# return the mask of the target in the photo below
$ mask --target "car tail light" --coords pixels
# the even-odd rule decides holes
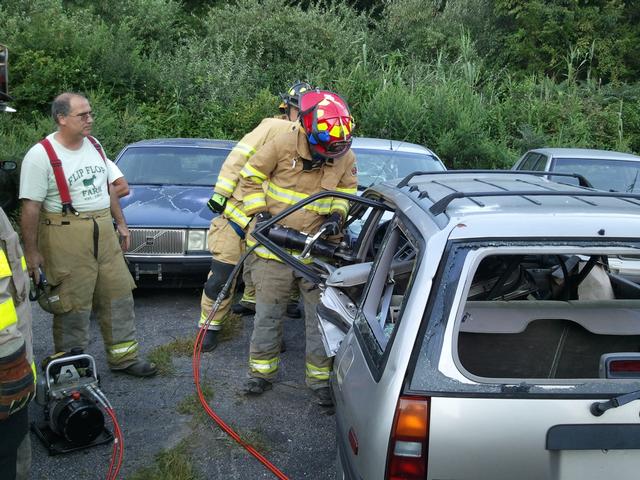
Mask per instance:
[[[613,360],[609,365],[609,369],[611,373],[620,374],[626,373],[631,374],[640,374],[640,360]]]
[[[640,353],[634,352],[617,352],[615,353],[611,353],[603,354],[600,359],[600,378],[640,378]]]
[[[414,480],[426,478],[429,423],[429,399],[425,397],[419,397],[401,396],[396,409],[389,447],[389,456],[387,464],[387,480]]]

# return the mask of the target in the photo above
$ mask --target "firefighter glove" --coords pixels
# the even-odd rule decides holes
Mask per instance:
[[[268,211],[262,211],[255,215],[256,223],[255,227],[256,229],[260,227],[266,222],[273,217],[272,216]],[[268,231],[268,229],[260,233],[267,235]]]
[[[333,236],[339,234],[341,229],[342,221],[342,216],[337,212],[330,214],[324,222],[321,227],[324,231],[326,236]]]
[[[213,212],[219,214],[223,212],[226,204],[227,198],[222,195],[218,193],[214,193],[207,203],[208,208]]]

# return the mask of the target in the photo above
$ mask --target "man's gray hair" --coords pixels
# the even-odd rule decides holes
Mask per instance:
[[[58,123],[58,115],[66,116],[70,114],[71,109],[70,104],[70,100],[74,97],[78,97],[86,99],[86,97],[79,93],[70,92],[66,92],[59,95],[53,100],[51,110],[52,117],[56,124]]]

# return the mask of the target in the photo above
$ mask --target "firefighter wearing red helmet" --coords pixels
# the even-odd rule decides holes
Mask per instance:
[[[245,165],[241,172],[240,185],[242,189],[244,210],[250,215],[255,215],[255,223],[260,223],[305,198],[322,191],[333,191],[355,194],[357,187],[357,173],[354,153],[350,150],[353,121],[346,103],[334,92],[316,90],[303,95],[300,100],[300,120],[303,128],[282,134],[261,148]],[[260,394],[271,388],[278,370],[282,332],[282,319],[289,292],[292,287],[299,289],[304,301],[306,340],[306,384],[313,390],[318,404],[325,406],[333,405],[328,382],[333,362],[325,354],[315,312],[319,297],[319,289],[308,281],[295,275],[294,271],[263,247],[259,246],[253,251],[256,257],[251,271],[256,290],[256,311],[250,348],[249,367],[249,379],[245,388],[247,394]],[[334,197],[325,197],[310,204],[281,220],[280,224],[312,235],[324,227],[328,235],[338,235],[348,211],[348,200]],[[247,240],[248,245],[256,244],[251,235]]]
[[[252,216],[244,211],[242,203],[243,198],[238,183],[239,174],[245,163],[265,144],[281,133],[298,130],[298,99],[301,94],[312,89],[308,83],[297,81],[281,96],[282,102],[279,107],[286,114],[277,118],[266,118],[253,130],[245,135],[235,146],[224,161],[216,182],[213,195],[208,202],[208,207],[215,213],[221,214],[212,220],[207,237],[208,248],[212,255],[211,271],[203,290],[201,301],[200,327],[206,323],[213,307],[214,302],[234,267],[244,252],[246,232]],[[203,341],[202,350],[206,352],[215,350],[218,343],[218,333],[231,306],[231,300],[228,296],[222,301],[215,315],[211,320]],[[249,274],[251,265],[245,261],[244,272],[245,291],[241,303],[245,305],[255,303],[252,283]]]

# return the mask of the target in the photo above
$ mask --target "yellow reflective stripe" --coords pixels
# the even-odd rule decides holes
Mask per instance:
[[[293,190],[286,189],[279,186],[270,181],[267,190],[267,194],[271,197],[285,203],[293,205],[299,201],[304,199],[308,197],[308,194],[300,193]]]
[[[0,250],[0,278],[2,278],[12,276],[12,272],[7,258],[5,253],[4,250]]]
[[[128,341],[130,342],[125,342],[118,344],[113,345],[108,348],[108,352],[112,355],[121,355],[137,351],[138,347],[138,341]]]
[[[0,303],[0,329],[5,329],[17,323],[17,315],[14,304],[12,298],[9,299],[2,303]]]
[[[262,258],[270,260],[275,260],[281,262],[283,261],[263,245],[258,245],[253,252],[258,256]],[[283,247],[283,250],[301,262],[305,264],[309,264],[313,263],[313,258],[311,257],[303,259],[300,256],[302,252],[297,250],[285,249]],[[247,247],[252,247],[258,243],[249,236],[247,242]]]
[[[237,184],[237,182],[233,181],[233,180],[222,177],[219,176],[216,182],[215,188],[226,191],[226,192],[231,193],[233,192]]]
[[[255,295],[251,295],[246,292],[246,290],[245,290],[241,299],[240,302],[243,302],[255,304],[256,303],[256,299]]]
[[[254,147],[248,144],[245,144],[241,142],[238,142],[234,148],[232,150],[242,155],[247,159],[251,157],[256,151]]]
[[[329,367],[320,367],[313,365],[309,363],[306,363],[306,376],[309,378],[313,378],[321,380],[325,380],[329,379],[331,368]]]
[[[22,256],[21,259],[21,264],[23,271],[27,271],[27,266],[26,261],[24,256]]]
[[[267,176],[248,163],[246,163],[240,173],[241,177],[248,178],[253,177],[259,180],[257,183],[261,184],[265,180],[267,179]]]
[[[280,187],[270,181],[267,190],[267,195],[275,200],[288,205],[292,205],[308,197],[309,195]],[[328,197],[315,200],[302,208],[323,215],[327,215],[330,211],[332,201],[332,197]]]
[[[243,210],[237,206],[236,206],[228,202],[227,203],[224,210],[224,215],[233,220],[237,224],[244,228],[249,224],[251,218],[247,216]]]
[[[250,357],[249,362],[251,370],[264,374],[268,374],[276,372],[278,368],[279,364],[279,357],[275,357],[267,360],[263,360],[257,359]]]
[[[342,199],[334,198],[333,202],[331,206],[331,212],[335,211],[339,211],[342,215],[344,217],[346,217],[348,211],[349,205],[349,201],[345,199]]]
[[[32,360],[31,364],[31,368],[33,375],[34,380],[34,384],[36,384],[37,376],[37,370],[34,362]]]
[[[340,188],[338,187],[334,190],[341,193],[352,194],[354,195],[357,194],[357,189],[356,187],[352,188]]]
[[[254,194],[246,195],[243,200],[243,204],[245,209],[248,213],[260,207],[266,207],[266,200],[263,192]]]
[[[199,323],[199,327],[201,327],[207,323],[208,316],[209,316],[207,312],[202,311]],[[223,323],[224,319],[224,317],[222,318],[214,319],[213,318],[209,324],[210,328],[211,326],[216,326],[220,327]],[[213,330],[219,330],[219,328],[211,328]]]

